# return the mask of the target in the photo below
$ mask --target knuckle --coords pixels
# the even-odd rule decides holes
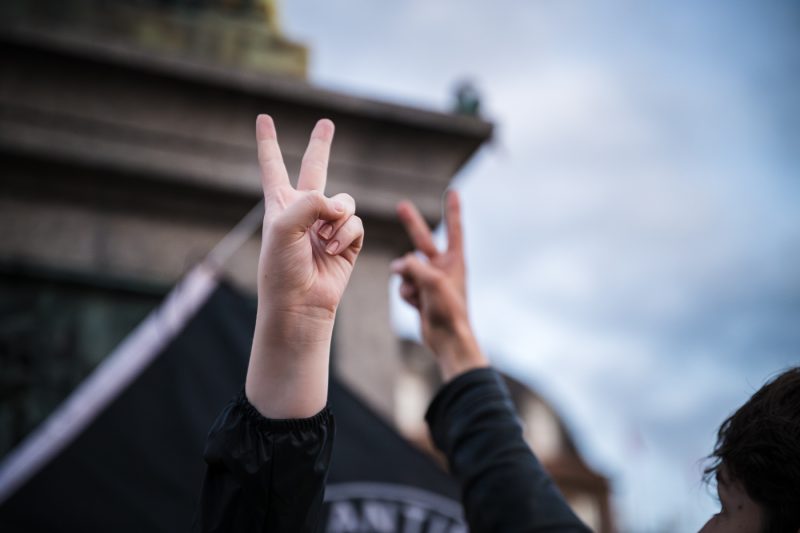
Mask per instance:
[[[305,194],[304,199],[312,206],[316,208],[324,201],[324,195],[320,191],[316,190],[310,190]]]
[[[340,193],[333,196],[332,200],[339,202],[344,206],[345,213],[348,217],[352,217],[355,213],[355,202],[352,196],[346,193]]]
[[[258,160],[261,165],[265,167],[270,167],[274,166],[277,162],[276,158],[272,154],[264,153],[260,151],[258,154]]]
[[[309,210],[313,212],[318,213],[322,208],[322,204],[323,200],[320,192],[312,190],[304,194],[299,201],[304,202]]]
[[[327,163],[323,160],[318,157],[310,156],[305,156],[302,160],[301,165],[306,168],[317,171],[325,171],[327,168]]]

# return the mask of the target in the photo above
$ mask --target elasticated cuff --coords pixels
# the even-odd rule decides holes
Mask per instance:
[[[311,430],[316,429],[330,421],[331,417],[330,405],[326,405],[319,413],[307,418],[285,419],[275,419],[266,417],[259,412],[256,407],[251,404],[246,395],[243,387],[235,399],[235,405],[241,409],[246,419],[260,430],[270,431],[303,430]]]

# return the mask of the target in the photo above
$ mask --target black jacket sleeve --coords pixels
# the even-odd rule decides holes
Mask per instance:
[[[204,456],[207,465],[193,530],[199,532],[274,533],[293,532],[310,533],[315,531],[320,515],[335,429],[333,416],[327,407],[311,418],[279,420],[265,418],[251,405],[242,391],[222,412],[210,430]]]
[[[588,529],[574,514],[523,438],[522,430],[507,390],[499,375],[491,369],[483,368],[464,373],[445,385],[434,399],[426,415],[434,442],[447,456],[451,471],[461,485],[465,514],[471,533],[544,532],[550,533],[573,532],[588,533]]]

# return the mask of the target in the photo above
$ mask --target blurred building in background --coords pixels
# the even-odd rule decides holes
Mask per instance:
[[[0,5],[0,147],[4,167],[0,188],[0,414],[0,453],[4,454],[49,413],[155,305],[177,279],[208,252],[261,198],[253,132],[255,114],[265,111],[275,117],[289,173],[295,175],[311,128],[318,117],[330,117],[338,125],[326,193],[347,192],[355,196],[368,238],[340,310],[335,337],[335,370],[376,411],[424,449],[430,449],[421,416],[437,384],[429,362],[415,345],[399,341],[390,329],[388,293],[389,261],[409,248],[394,214],[396,200],[410,198],[433,225],[440,220],[440,198],[454,175],[491,135],[493,125],[468,114],[442,114],[318,89],[306,81],[308,50],[281,34],[274,1],[237,0],[103,0],[35,1],[14,0]],[[510,380],[531,443],[581,516],[598,531],[611,530],[607,481],[587,468],[555,412],[528,388]],[[256,235],[224,267],[227,276],[243,288],[254,292],[259,245]]]

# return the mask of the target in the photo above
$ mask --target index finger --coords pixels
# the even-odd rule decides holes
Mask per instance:
[[[256,129],[256,135],[258,151],[258,158],[261,170],[262,178],[262,185],[265,195],[270,191],[278,187],[290,185],[288,174],[283,161],[277,138],[277,134],[273,119],[269,115],[261,114],[257,116]]]
[[[422,252],[431,259],[438,255],[439,252],[434,243],[430,229],[422,216],[417,209],[411,202],[403,201],[398,204],[397,209],[398,216],[403,224],[410,239],[415,248]]]
[[[460,197],[457,191],[451,189],[447,193],[445,214],[448,239],[448,251],[461,252],[463,249],[463,235],[461,217]]]

